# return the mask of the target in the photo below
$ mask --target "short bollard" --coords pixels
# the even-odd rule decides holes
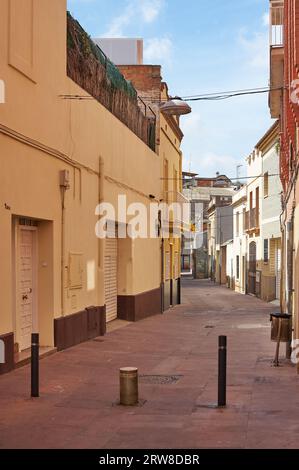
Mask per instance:
[[[34,333],[33,335],[32,333],[31,344],[31,397],[36,398],[34,397],[39,397],[39,335],[38,333]]]
[[[226,407],[226,383],[227,361],[227,336],[220,336],[219,339],[218,365],[218,407]]]
[[[126,406],[134,406],[138,404],[138,369],[131,367],[120,368],[120,404]]]

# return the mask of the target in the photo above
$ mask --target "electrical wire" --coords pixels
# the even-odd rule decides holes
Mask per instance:
[[[238,177],[231,177],[233,178],[228,177],[227,176],[228,180],[232,181],[236,180],[237,181],[245,179],[251,179],[264,178],[267,176],[269,177],[280,176],[280,173],[272,173],[274,174],[263,175]],[[175,180],[180,181],[180,180],[187,183],[192,182],[192,181],[197,179],[197,177],[187,179],[183,178],[168,178],[162,177],[159,179],[164,180]],[[218,189],[231,189],[230,187],[226,187],[222,188],[221,186],[214,186],[211,188]],[[215,180],[215,177],[205,177],[202,179],[209,180]],[[205,188],[204,186],[198,186],[198,188],[204,187]],[[202,178],[198,177],[199,181]],[[187,188],[185,189],[189,189],[191,188]]]
[[[259,94],[268,93],[272,91],[276,91],[285,89],[288,87],[259,87],[261,88],[256,88],[236,90],[222,92],[206,93],[179,97],[179,96],[157,99],[153,98],[145,97],[141,95],[138,97],[145,101],[158,104],[172,100],[179,100],[192,102],[197,101],[216,101],[229,99],[235,97]],[[59,95],[59,97],[63,99],[76,100],[94,100],[95,98],[89,95]]]
[[[264,93],[268,93],[272,91],[277,91],[282,90],[288,87],[259,87],[261,88],[256,88],[236,90],[229,91],[223,92],[205,93],[196,95],[183,96],[181,97],[177,96],[163,99],[151,99],[148,97],[139,96],[144,100],[158,103],[168,102],[167,101],[171,100],[194,101],[198,101],[209,100],[214,101],[227,99],[240,96],[260,94]]]

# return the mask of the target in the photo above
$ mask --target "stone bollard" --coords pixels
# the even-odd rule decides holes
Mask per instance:
[[[120,404],[126,406],[136,406],[138,403],[138,369],[131,367],[120,368]]]

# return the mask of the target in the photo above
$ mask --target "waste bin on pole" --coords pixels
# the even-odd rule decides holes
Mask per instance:
[[[290,323],[292,316],[288,314],[275,313],[270,315],[271,327],[271,340],[276,342],[276,351],[275,355],[274,364],[277,368],[279,365],[279,348],[281,342],[288,343],[291,339],[291,332]]]

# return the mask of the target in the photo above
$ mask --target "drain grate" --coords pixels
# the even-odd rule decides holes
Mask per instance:
[[[104,342],[104,339],[96,338],[92,340],[95,342],[99,342],[100,343]]]
[[[216,327],[213,325],[207,325],[203,328],[208,329],[213,329]]]
[[[181,375],[140,375],[138,380],[142,383],[149,384],[162,384],[160,385],[174,384],[178,382],[183,376]]]

